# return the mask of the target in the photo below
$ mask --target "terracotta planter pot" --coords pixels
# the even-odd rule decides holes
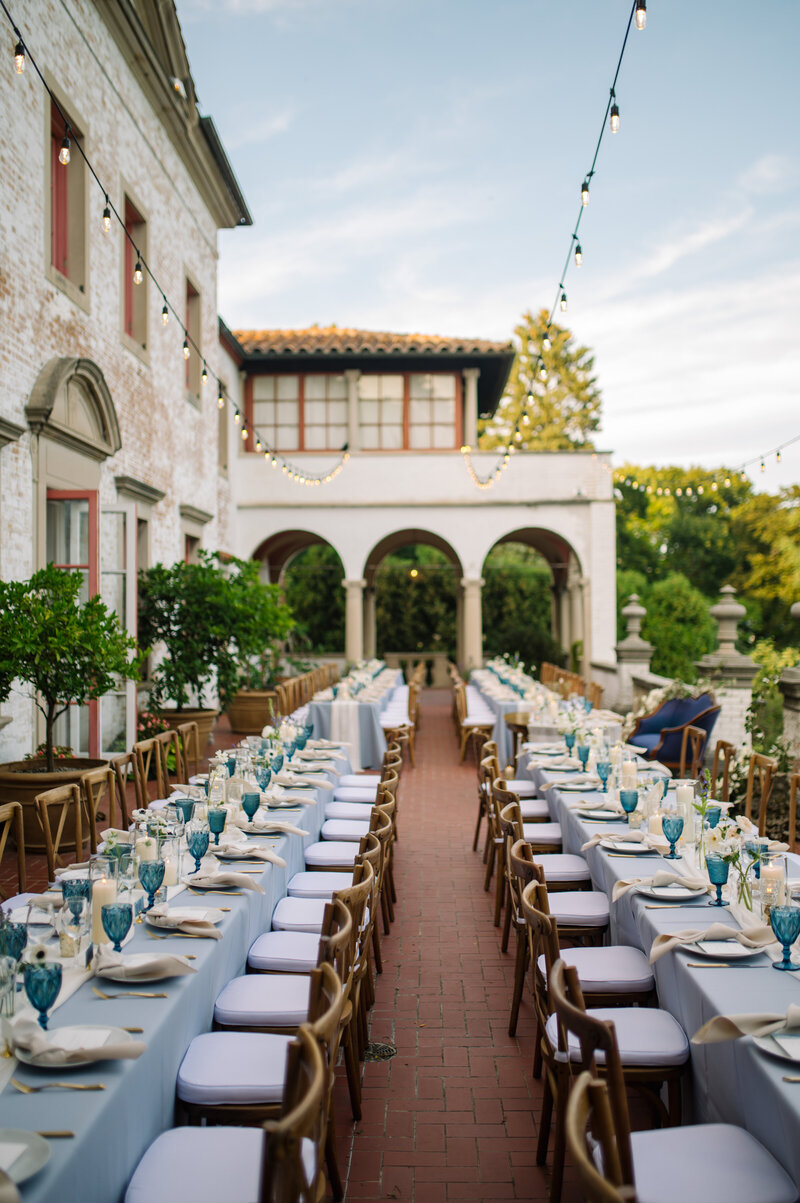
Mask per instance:
[[[43,853],[45,849],[44,838],[35,811],[34,801],[37,795],[58,786],[79,783],[81,775],[90,770],[107,764],[107,760],[87,758],[70,758],[57,761],[58,768],[52,773],[45,771],[32,771],[46,763],[43,759],[10,762],[0,765],[0,803],[19,801],[23,807],[25,850],[32,853]],[[61,849],[67,851],[75,849],[74,827],[67,822],[60,845]]]
[[[273,710],[277,710],[277,694],[271,690],[258,691],[248,690],[240,690],[231,699],[225,709],[233,731],[242,734],[260,734],[264,726],[270,722],[269,706],[272,701]]]
[[[199,733],[199,747],[201,759],[211,737],[215,720],[219,714],[219,710],[201,709],[166,709],[158,712],[159,717],[166,723],[169,728],[174,729],[184,723],[192,721],[197,722]]]

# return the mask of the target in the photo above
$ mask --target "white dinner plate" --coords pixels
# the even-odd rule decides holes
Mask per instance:
[[[224,918],[223,911],[216,909],[203,910],[199,908],[177,907],[169,907],[169,920],[176,922],[208,922],[216,925]],[[159,916],[151,916],[145,913],[144,918],[146,923],[151,926],[169,930],[173,924]],[[203,889],[210,888],[204,885]]]
[[[750,949],[733,940],[712,940],[710,941],[701,941],[695,944],[688,946],[686,950],[699,956],[721,961],[731,961],[752,958],[763,954],[764,949]]]
[[[50,1157],[51,1151],[49,1143],[35,1132],[12,1129],[0,1129],[0,1144],[24,1145],[24,1148],[6,1171],[13,1182],[18,1185],[30,1178],[46,1164]]]
[[[596,787],[585,783],[581,783],[573,781],[557,782],[550,783],[552,788],[564,792],[581,792],[585,793],[596,792]]]
[[[266,802],[267,809],[272,810],[297,810],[301,809],[303,804],[299,802],[280,800]],[[246,833],[255,834],[264,834],[253,827],[243,828]]]
[[[789,1034],[779,1031],[768,1036],[752,1037],[753,1043],[762,1051],[781,1060],[796,1064],[800,1063],[800,1034],[793,1032]],[[785,1048],[780,1045],[775,1037],[782,1037],[787,1038],[790,1034],[792,1039],[792,1044],[797,1041],[796,1047],[790,1051],[789,1047]]]
[[[698,899],[707,895],[707,891],[702,888],[695,889],[690,887],[676,884],[658,887],[640,888],[638,892],[645,895],[659,900],[680,901]],[[720,944],[727,946],[728,941],[721,941]],[[737,943],[735,947],[741,947]],[[692,948],[697,947],[692,944]]]
[[[645,855],[653,856],[657,851],[644,842],[639,842],[627,840],[623,838],[616,839],[612,837],[603,837],[600,842],[600,846],[606,850],[621,853],[635,855]]]
[[[124,1029],[106,1025],[81,1024],[79,1025],[66,1025],[62,1027],[49,1029],[43,1033],[49,1043],[56,1047],[70,1047],[66,1040],[73,1031],[81,1033],[88,1031],[107,1034],[102,1043],[111,1045],[132,1042],[133,1036]],[[39,1064],[29,1053],[18,1050],[14,1054],[18,1061],[31,1065],[33,1068],[61,1072],[97,1063],[98,1058],[69,1061],[56,1066]]]
[[[52,913],[44,910],[40,910],[36,907],[31,908],[29,917],[29,907],[20,907],[13,909],[9,916],[10,920],[15,923],[27,924],[30,927],[52,927],[54,924],[54,917]]]
[[[626,820],[626,815],[622,811],[618,814],[609,811],[585,808],[579,808],[576,813],[582,818],[593,821],[618,822]]]

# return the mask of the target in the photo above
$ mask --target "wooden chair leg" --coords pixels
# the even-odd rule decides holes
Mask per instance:
[[[667,1084],[668,1098],[669,1126],[680,1126],[682,1121],[682,1078],[674,1078],[669,1080]]]
[[[494,926],[498,927],[500,924],[506,891],[505,867],[502,863],[502,857],[498,853],[497,862],[497,868],[495,898],[494,915]]]
[[[386,891],[383,891],[381,895],[381,908],[383,923],[383,929],[384,935],[390,934],[390,923],[388,905],[388,899]]]
[[[541,1029],[537,1018],[534,1051],[534,1056],[532,1070],[532,1075],[534,1079],[539,1080],[542,1074],[543,1060],[541,1042]]]
[[[489,892],[492,875],[494,870],[496,854],[496,846],[490,832],[488,843],[488,856],[486,862],[486,869],[484,879],[484,891]]]
[[[569,1084],[563,1080],[558,1090],[555,1101],[555,1124],[553,1160],[550,1189],[550,1203],[560,1203],[562,1191],[565,1156],[565,1124],[566,1096]]]
[[[326,1169],[332,1195],[337,1202],[344,1198],[344,1189],[340,1174],[336,1152],[336,1144],[335,1123],[333,1102],[331,1101],[326,1132],[325,1157]]]
[[[378,974],[382,974],[383,969],[381,949],[379,927],[376,915],[372,930],[372,948],[376,971]]]
[[[360,1063],[356,1055],[355,1042],[355,1031],[352,1018],[345,1034],[344,1047],[345,1062],[352,1115],[354,1120],[362,1119],[360,1074]]]
[[[397,903],[397,894],[395,886],[393,870],[393,863],[391,858],[388,865],[387,879],[388,879],[390,903],[391,904]],[[393,906],[390,906],[390,912],[392,921],[394,921],[394,913]]]
[[[517,950],[516,954],[514,987],[508,1032],[509,1036],[515,1036],[527,969],[527,936],[525,931],[517,930]]]
[[[479,803],[479,807],[472,848],[473,852],[477,850],[481,824],[484,814],[485,805],[482,798]]]
[[[408,740],[408,748],[410,761],[412,767],[416,767],[415,752],[415,731],[413,726],[409,729]]]
[[[549,1073],[545,1077],[536,1153],[536,1165],[542,1165],[546,1163],[553,1108],[553,1098]]]
[[[501,944],[501,949],[503,953],[507,953],[510,934],[511,920],[512,902],[509,891],[507,894],[507,903],[505,911]]]

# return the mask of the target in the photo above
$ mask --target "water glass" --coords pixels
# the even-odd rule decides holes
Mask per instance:
[[[790,971],[800,969],[800,963],[791,961],[791,947],[800,934],[800,907],[780,905],[772,907],[770,911],[770,923],[774,933],[783,947],[783,959],[779,962],[774,962],[772,967],[777,970]]]
[[[196,874],[200,871],[201,862],[208,850],[210,838],[209,826],[193,823],[187,826],[186,833],[188,850],[194,859]]]
[[[63,905],[57,917],[57,930],[59,938],[59,945],[62,958],[73,958],[73,963],[77,965],[83,941],[88,934],[91,920],[90,903],[83,897],[74,897]]]
[[[729,863],[717,854],[708,854],[705,859],[710,883],[716,887],[716,899],[710,904],[720,907],[730,905],[722,899],[722,886],[727,883],[729,872]]]
[[[28,931],[27,924],[7,921],[0,930],[0,954],[13,958],[18,963],[28,942]]]
[[[139,880],[148,897],[148,903],[144,910],[150,910],[155,902],[155,896],[163,883],[166,867],[164,860],[156,860],[154,861],[142,861],[139,865]]]
[[[628,823],[631,824],[631,815],[636,809],[638,805],[638,789],[619,789],[619,800],[622,807],[628,817]]]
[[[14,956],[0,956],[0,1018],[8,1018],[13,1017],[15,1011],[16,991],[17,960]]]
[[[227,816],[227,810],[223,807],[208,806],[207,817],[210,832],[214,835],[214,842],[215,846],[219,845],[220,836],[225,827]]]
[[[597,760],[596,768],[597,774],[602,784],[600,791],[606,793],[608,788],[607,784],[612,770],[612,765],[610,760]]]
[[[582,744],[577,747],[577,754],[583,769],[585,770],[588,760],[590,752],[590,748],[588,744]]]
[[[226,763],[225,761],[228,773],[228,776],[232,778],[235,774],[236,766],[236,755],[227,756]]]
[[[271,777],[271,771],[268,765],[264,764],[256,766],[255,775],[258,786],[262,792],[266,790],[269,784]]]
[[[718,825],[721,815],[721,807],[718,805],[711,805],[706,808],[706,818],[709,828],[713,829]]]
[[[575,745],[576,739],[576,735],[574,731],[567,731],[564,735],[565,744],[568,752],[571,754]]]
[[[684,828],[684,820],[683,816],[672,814],[665,814],[662,818],[662,830],[664,835],[670,844],[670,849],[669,853],[665,854],[665,859],[680,859],[680,854],[676,853],[675,848]]]
[[[189,822],[193,816],[196,803],[191,799],[183,797],[177,797],[172,800],[172,804],[180,815],[184,824]]]
[[[254,792],[243,792],[241,803],[242,808],[251,822],[260,805],[260,793]]]
[[[308,737],[303,729],[302,733],[295,737],[295,742],[296,750],[303,751],[306,746]]]
[[[121,952],[122,942],[130,930],[133,920],[133,906],[129,903],[116,902],[103,905],[101,912],[103,928],[112,943],[115,952]],[[148,862],[155,865],[160,862]]]
[[[278,753],[271,758],[270,766],[273,774],[278,774],[284,766],[284,756],[282,753]]]
[[[26,994],[33,1007],[39,1012],[38,1021],[42,1029],[46,1030],[48,1022],[47,1012],[57,999],[62,985],[62,966],[60,962],[45,962],[41,963],[25,963],[24,968],[24,986]]]

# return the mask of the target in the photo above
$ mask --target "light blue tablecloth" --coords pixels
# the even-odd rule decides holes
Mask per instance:
[[[258,880],[265,889],[265,895],[246,890],[241,896],[181,893],[174,904],[203,910],[217,905],[231,908],[219,925],[222,941],[173,937],[160,943],[151,938],[145,925],[136,925],[134,938],[124,952],[194,953],[196,974],[141,986],[141,990],[167,990],[168,999],[124,999],[107,1002],[94,996],[88,982],[52,1014],[50,1027],[90,1023],[142,1027],[147,1050],[137,1061],[102,1062],[82,1069],[36,1070],[19,1064],[14,1075],[31,1085],[55,1079],[106,1083],[104,1092],[89,1093],[49,1091],[26,1097],[8,1084],[0,1095],[0,1127],[34,1130],[73,1130],[75,1139],[52,1139],[50,1163],[20,1188],[24,1203],[117,1203],[146,1147],[163,1131],[173,1125],[176,1074],[188,1044],[197,1034],[210,1030],[215,1000],[223,985],[245,970],[247,953],[254,939],[269,928],[274,907],[286,892],[288,878],[304,869],[303,847],[317,839],[330,790],[309,790],[315,805],[273,813],[308,831],[308,836],[283,835],[275,849],[287,862],[286,870],[268,863]],[[96,979],[98,985],[109,993],[137,989],[137,985]]]
[[[362,768],[380,769],[386,749],[386,742],[380,719],[392,696],[393,689],[387,689],[378,702],[358,702],[358,711],[360,746],[360,762]],[[307,722],[313,725],[315,738],[327,739],[331,737],[331,719],[332,701],[312,701],[308,705]],[[398,671],[394,687],[403,684],[402,672]]]
[[[799,1068],[761,1053],[749,1038],[715,1045],[692,1046],[692,1059],[695,1118],[701,1121],[734,1123],[746,1128],[765,1145],[799,1185],[800,1181],[800,1097],[797,1086],[781,1082],[783,1073],[797,1073]],[[761,968],[690,969],[687,962],[700,959],[683,950],[662,955],[654,966],[660,1004],[676,1017],[690,1038],[705,1021],[720,1013],[785,1012],[789,1004],[800,1002],[800,974],[776,973],[766,956],[744,962]],[[693,927],[704,928],[715,921],[738,926],[726,909],[695,903],[673,909],[646,909],[651,900],[631,890],[611,906],[611,941],[627,943],[649,952],[656,934]],[[562,824],[564,852],[580,853],[581,846],[598,831],[624,832],[625,823],[593,823],[580,818],[572,808],[580,798],[597,799],[598,793],[579,794],[551,789],[545,792],[554,819]],[[659,869],[671,867],[661,856],[612,858],[597,845],[585,853],[595,887],[611,895],[614,882],[622,878],[650,876]],[[517,768],[518,776],[527,777],[540,786],[557,775],[541,769],[526,769],[524,753]],[[794,856],[789,875],[800,876],[800,862]]]

